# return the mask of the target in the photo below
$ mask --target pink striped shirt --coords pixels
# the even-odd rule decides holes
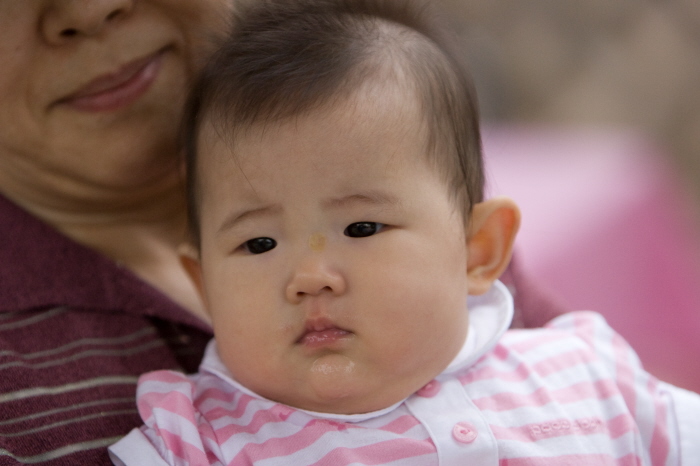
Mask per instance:
[[[597,313],[581,312],[560,316],[542,329],[506,331],[512,314],[510,298],[501,284],[480,301],[469,304],[472,327],[464,349],[443,374],[403,402],[378,412],[359,415],[339,415],[311,413],[263,399],[237,383],[219,360],[214,343],[210,344],[198,375],[188,376],[168,370],[143,375],[138,387],[138,407],[145,424],[110,449],[116,464],[231,465],[442,465],[470,464],[512,466],[561,465],[700,465],[700,396],[663,383],[646,373],[632,350]]]

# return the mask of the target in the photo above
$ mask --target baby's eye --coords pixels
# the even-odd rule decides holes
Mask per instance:
[[[276,247],[277,243],[274,239],[266,237],[259,237],[246,241],[242,246],[243,248],[252,254],[261,254],[270,251]]]
[[[359,222],[351,224],[345,229],[344,234],[350,237],[366,237],[371,236],[375,234],[381,230],[384,226],[383,224],[375,222]]]

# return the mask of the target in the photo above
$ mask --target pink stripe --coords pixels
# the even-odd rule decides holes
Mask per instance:
[[[163,440],[165,450],[172,452],[172,454],[194,465],[199,464],[209,464],[206,453],[201,449],[185,441],[178,435],[163,429],[159,429],[154,432]]]
[[[198,425],[197,423],[197,428],[200,436],[202,439],[206,439],[215,443],[218,444],[218,439],[214,430],[210,423],[209,424],[205,418],[200,418]]]
[[[137,390],[137,406],[142,419],[145,420],[152,416],[152,409],[169,399],[170,395],[177,393],[187,398],[187,404],[192,404],[191,395],[194,389],[193,384],[185,375],[177,372],[163,370],[144,374],[139,379]],[[163,393],[162,388],[163,384],[171,385],[167,392]],[[189,396],[183,395],[183,393],[189,394]],[[174,403],[171,399],[168,403]]]
[[[217,404],[223,404],[227,406],[240,405],[241,401],[247,398],[249,400],[253,398],[238,391],[226,391],[215,387],[211,387],[199,392],[198,391],[195,401],[196,408],[201,411],[207,413],[207,409],[211,409],[204,405],[213,405],[215,410],[218,408]],[[247,405],[246,401],[243,406]],[[203,388],[201,384],[199,388]]]
[[[166,427],[170,421],[164,419],[156,413],[152,412],[156,409],[163,410],[183,418],[180,422],[189,422],[193,427],[199,431],[200,437],[212,440],[216,439],[215,435],[209,423],[203,418],[202,422],[198,422],[197,412],[192,404],[192,400],[189,397],[178,391],[172,391],[164,394],[156,392],[144,393],[140,395],[137,401],[140,414],[146,425],[156,430]]]
[[[554,402],[549,393],[545,388],[541,388],[529,394],[524,395],[505,392],[486,397],[475,399],[473,401],[476,406],[482,410],[488,410],[497,412],[504,411],[530,406],[539,407]]]
[[[588,455],[583,454],[579,455],[565,455],[553,457],[528,457],[505,459],[500,459],[499,466],[548,466],[552,465],[581,466],[638,466],[642,464],[641,459],[634,455],[630,454],[622,458],[616,459],[608,455],[594,454]]]
[[[286,407],[281,406],[277,409],[261,410],[256,411],[249,423],[244,425],[229,423],[215,430],[216,435],[221,443],[228,441],[232,437],[240,434],[253,435],[258,433],[265,425],[283,422],[285,419],[279,415],[283,412],[286,412]],[[316,421],[311,421],[311,423]]]
[[[139,412],[143,420],[147,421],[152,418],[154,409],[162,409],[183,417],[189,420],[194,424],[194,410],[191,399],[187,396],[178,391],[172,391],[165,394],[154,392],[141,394],[138,399],[138,406]]]
[[[436,451],[434,445],[429,441],[424,441],[401,439],[380,442],[375,444],[352,449],[344,447],[337,448],[331,451],[312,466],[341,466],[351,464],[375,465],[382,464],[407,458],[411,458],[426,455],[435,455]],[[426,462],[431,461],[426,458]]]
[[[186,419],[191,424],[200,432],[200,437],[212,440],[217,440],[216,435],[211,426],[212,419],[205,415],[200,416],[199,401],[203,399],[200,398],[193,404],[192,400],[186,395],[174,389],[164,394],[159,392],[153,392],[141,393],[137,401],[140,414],[146,424],[156,429],[162,422],[154,412],[155,409],[163,410]],[[247,402],[239,403],[235,411],[225,411],[228,413],[240,412],[241,414],[246,407],[239,404],[247,405]]]
[[[222,463],[214,454],[213,452],[207,450],[206,454],[208,463],[204,463],[209,465],[220,464]]]
[[[219,398],[219,400],[227,404],[224,406],[216,406],[206,411],[202,411],[201,406],[205,400],[206,401],[205,394],[202,398],[197,398],[196,406],[209,421],[212,422],[227,416],[233,419],[239,419],[245,415],[249,404],[255,401],[255,398],[249,395],[245,395],[241,394],[237,400],[226,401]]]
[[[654,378],[650,376],[649,387],[649,391],[654,395],[655,415],[654,429],[650,449],[650,453],[653,464],[665,464],[670,452],[669,431],[667,423],[667,407],[658,391],[658,381]]]
[[[255,462],[274,457],[287,456],[312,445],[328,432],[332,432],[340,430],[336,424],[327,421],[319,420],[313,420],[300,431],[292,435],[280,438],[276,438],[270,439],[262,443],[247,443],[236,456],[230,464],[249,464],[245,461]]]
[[[527,426],[507,427],[495,425],[491,425],[490,427],[494,435],[497,440],[502,440],[524,442],[528,443],[532,442],[530,431]]]
[[[504,371],[489,366],[477,367],[463,375],[459,377],[460,382],[465,385],[473,382],[491,380],[496,379],[508,382],[520,382],[528,379],[534,373],[544,377],[581,365],[588,365],[597,360],[595,356],[587,352],[583,352],[579,350],[573,350],[568,352],[556,354],[531,366],[520,362],[514,370]]]
[[[202,404],[206,401],[211,401],[211,399],[207,400],[205,397],[210,395],[204,395],[200,398],[197,398],[196,406],[208,420],[212,422],[227,416],[234,419],[240,419],[245,414],[249,404],[255,401],[254,397],[247,395],[240,395],[238,399],[224,400],[218,397],[217,400],[225,403],[224,406],[215,406],[207,410],[202,410]]]
[[[630,432],[638,433],[638,428],[636,423],[634,419],[628,414],[621,414],[613,418],[608,421],[608,430],[609,430],[611,439],[616,439]]]
[[[503,345],[499,343],[499,344],[496,345],[492,351],[492,355],[496,357],[497,359],[502,361],[507,360],[510,355],[510,351],[508,348]]]
[[[464,385],[476,382],[485,381],[496,379],[508,382],[521,382],[528,379],[530,376],[530,370],[526,365],[521,363],[514,370],[508,371],[502,371],[490,366],[477,367],[458,377],[459,381]]]
[[[588,312],[576,312],[569,314],[568,322],[565,321],[566,328],[569,329],[573,328],[576,333],[583,337],[588,341],[593,341],[598,339],[595,336],[595,329],[608,328],[603,319],[599,314]]]
[[[614,350],[617,383],[625,401],[631,414],[636,417],[636,407],[637,399],[634,367],[631,363],[630,358],[630,348],[622,338],[616,335],[611,342]]]
[[[385,425],[380,428],[381,430],[398,434],[404,434],[405,432],[418,425],[421,423],[414,417],[409,415],[404,415]]]
[[[139,379],[139,386],[144,385],[150,382],[175,384],[181,384],[186,383],[191,386],[192,384],[190,380],[183,374],[178,372],[165,370],[161,370],[157,371],[151,372],[142,375]]]
[[[541,361],[532,365],[532,370],[539,375],[545,377],[571,368],[583,365],[586,366],[598,360],[596,356],[591,353],[582,351],[578,349],[554,355],[550,358]]]
[[[570,318],[563,322],[567,325],[563,329],[571,331],[588,344],[592,349],[593,347],[592,342],[597,344],[598,339],[595,335],[596,326],[591,318],[584,313],[571,313]]]
[[[529,394],[519,394],[504,392],[491,396],[472,400],[479,409],[499,412],[512,410],[524,407],[540,407],[552,403],[567,404],[591,399],[600,400],[609,398],[618,394],[617,387],[609,380],[601,380],[593,383],[586,381],[562,389],[550,391],[546,388],[540,388]]]
[[[272,456],[282,456],[291,454],[300,449],[310,446],[326,433],[349,429],[362,429],[354,425],[331,421],[313,419],[298,432],[283,440],[277,438],[268,440],[259,446]],[[236,434],[255,434],[264,426],[271,422],[281,422],[287,418],[282,419],[280,415],[288,415],[289,408],[282,405],[276,405],[273,409],[256,413],[252,422],[245,426],[228,425],[215,431],[216,436],[222,444]],[[383,431],[395,433],[400,435],[421,423],[412,416],[405,415],[381,427]],[[247,446],[245,455],[252,455],[260,460],[259,453],[252,454]],[[291,451],[286,445],[295,445]]]
[[[215,386],[209,384],[205,385],[200,380],[197,385],[201,388],[211,385],[197,394],[197,399],[199,404],[205,401],[213,400],[216,401],[220,401],[224,403],[232,403],[237,396],[243,397],[246,396],[251,399],[251,397],[242,393],[237,390],[223,390]]]
[[[565,341],[570,339],[570,333],[559,331],[554,331],[538,332],[535,330],[531,330],[528,338],[521,341],[509,342],[508,347],[513,351],[522,354],[559,341],[565,340]],[[517,333],[521,331],[513,331]]]

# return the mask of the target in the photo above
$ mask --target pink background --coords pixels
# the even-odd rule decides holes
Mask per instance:
[[[532,276],[560,297],[572,310],[587,309],[601,312],[608,321],[637,351],[647,370],[666,381],[700,392],[700,233],[692,213],[696,211],[660,149],[636,134],[587,129],[557,130],[537,128],[496,127],[485,131],[484,147],[487,169],[488,191],[490,195],[504,194],[514,198],[522,208],[523,220],[516,248],[522,263]]]

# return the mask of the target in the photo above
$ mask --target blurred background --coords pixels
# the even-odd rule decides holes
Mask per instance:
[[[474,73],[480,95],[482,115],[487,121],[511,121],[531,123],[605,125],[638,128],[668,148],[669,156],[685,175],[696,199],[700,199],[700,3],[696,0],[655,1],[651,0],[498,0],[444,0],[453,13]]]
[[[490,194],[510,194],[523,208],[523,226],[517,250],[523,266],[571,309],[593,309],[603,313],[612,325],[635,347],[646,367],[657,377],[700,392],[700,153],[700,1],[604,0],[444,0],[457,29],[476,82],[485,129],[485,148]]]
[[[497,0],[444,0],[454,16],[474,73],[480,95],[482,115],[486,121],[511,121],[533,123],[606,125],[638,128],[665,145],[672,160],[688,178],[686,182],[700,200],[700,3],[696,0],[655,1],[651,0]]]

